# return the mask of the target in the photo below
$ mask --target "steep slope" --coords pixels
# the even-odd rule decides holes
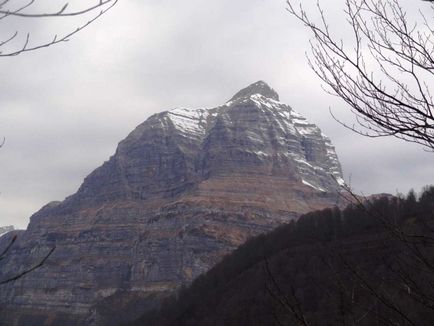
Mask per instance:
[[[3,226],[5,227],[0,227],[0,237],[7,233],[15,230],[13,226]]]
[[[434,248],[432,243],[417,240],[432,238],[434,218],[432,207],[434,202],[434,186],[425,189],[418,202],[412,200],[378,195],[361,206],[349,206],[342,211],[336,208],[312,212],[304,215],[294,223],[283,225],[266,234],[250,239],[206,273],[195,280],[191,286],[165,302],[160,309],[147,313],[131,325],[161,326],[230,325],[398,325],[434,325],[434,313],[432,305],[434,274],[430,266],[434,260]]]
[[[240,91],[229,101],[220,107],[195,110],[180,108],[154,115],[140,125],[123,140],[112,157],[88,176],[75,194],[60,202],[52,202],[33,215],[27,230],[0,269],[0,276],[5,276],[38,260],[52,247],[56,245],[56,250],[44,266],[12,285],[4,286],[0,292],[1,318],[8,318],[24,325],[28,319],[35,320],[36,316],[43,322],[56,324],[67,320],[87,324],[106,324],[97,303],[108,298],[119,301],[143,300],[172,291],[206,271],[224,256],[250,237],[271,229],[309,211],[335,205],[339,199],[337,192],[342,181],[341,168],[330,140],[322,134],[319,128],[279,101],[277,93],[264,82],[258,82]]]

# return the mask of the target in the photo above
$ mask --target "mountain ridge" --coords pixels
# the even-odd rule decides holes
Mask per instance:
[[[2,226],[4,227],[0,227],[0,237],[1,237],[9,232],[13,231],[15,230],[14,226]]]
[[[5,286],[0,293],[0,302],[5,308],[0,314],[0,318],[8,318],[19,325],[36,316],[56,324],[60,319],[88,325],[108,325],[97,303],[121,297],[124,302],[147,301],[152,297],[159,297],[189,283],[250,237],[268,231],[309,211],[339,204],[339,183],[343,183],[341,168],[333,146],[316,125],[312,124],[286,104],[279,102],[277,93],[263,82],[257,82],[238,92],[232,99],[219,107],[206,109],[192,109],[180,108],[155,114],[134,129],[118,146],[114,155],[87,176],[77,192],[61,202],[51,202],[33,215],[27,231],[22,234],[0,270],[0,276],[6,276],[22,266],[38,260],[52,247],[56,249],[44,266],[18,281],[18,291],[11,285]]]

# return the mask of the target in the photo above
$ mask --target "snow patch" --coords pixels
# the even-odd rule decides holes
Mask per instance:
[[[259,156],[268,156],[270,155],[262,151],[255,151],[255,155],[256,154]]]
[[[1,237],[7,233],[15,230],[14,226],[6,226],[4,227],[0,227],[0,237]]]
[[[320,191],[325,192],[325,190],[323,188],[315,186],[312,184],[303,179],[302,178],[302,183],[315,189]]]
[[[203,122],[208,117],[209,113],[207,109],[198,109],[176,108],[176,109],[169,111],[167,115],[174,125],[176,129],[188,135],[193,136],[203,136],[205,133],[205,128]]]
[[[318,130],[318,129],[316,126],[312,125],[302,125],[302,126],[295,124],[295,127],[296,129],[299,133],[300,134],[304,136],[311,135],[315,134]]]
[[[335,178],[337,182],[340,186],[345,186],[346,183],[345,182],[343,178],[339,176],[335,177]]]
[[[301,163],[308,166],[312,168],[316,168],[313,166],[311,166],[313,165],[309,163],[305,160],[298,158],[293,159],[297,162]]]

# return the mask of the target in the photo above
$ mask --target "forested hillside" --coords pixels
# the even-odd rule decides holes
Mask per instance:
[[[133,325],[432,325],[434,321],[434,187],[426,187],[418,198],[412,190],[405,198],[386,196],[350,205],[343,210],[328,209],[303,215],[299,220],[280,227],[268,234],[253,238],[231,254],[207,273],[195,280],[191,286],[165,302],[160,310],[147,314]]]

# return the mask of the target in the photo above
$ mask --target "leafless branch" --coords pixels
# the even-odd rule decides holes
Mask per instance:
[[[56,249],[55,245],[54,247],[52,247],[45,257],[38,263],[32,267],[23,271],[19,273],[14,276],[2,281],[0,281],[0,285],[1,285],[12,282],[19,279],[29,273],[30,273],[35,270],[42,266],[51,255],[54,251]],[[9,248],[6,249],[9,250]]]
[[[95,5],[92,5],[84,9],[73,11],[66,11],[70,3],[65,3],[60,10],[52,12],[41,13],[37,13],[23,12],[24,10],[29,8],[35,5],[36,0],[31,0],[23,6],[14,10],[5,10],[1,9],[5,3],[9,1],[4,1],[0,6],[0,14],[7,16],[14,16],[26,18],[37,18],[60,17],[77,16],[97,10],[99,10],[107,5],[113,6],[118,0],[102,0],[98,1]]]
[[[24,19],[38,19],[57,18],[61,17],[64,18],[82,16],[94,13],[92,17],[71,31],[60,36],[55,34],[50,41],[34,44],[36,45],[31,45],[31,33],[26,33],[23,43],[18,49],[10,50],[1,50],[7,45],[11,45],[12,42],[18,40],[19,32],[17,31],[13,32],[10,36],[3,40],[0,40],[0,57],[9,57],[18,55],[23,53],[37,50],[68,41],[73,36],[84,29],[103,15],[114,6],[116,5],[119,0],[100,0],[95,4],[79,10],[73,11],[67,11],[68,3],[65,3],[62,8],[53,12],[38,13],[28,11],[37,5],[36,0],[31,0],[21,7],[13,9],[4,9],[5,5],[10,4],[9,0],[5,0],[0,3],[0,21],[13,17]]]
[[[299,325],[308,326],[308,324],[305,317],[299,301],[295,294],[295,291],[291,285],[291,296],[294,302],[291,302],[287,296],[283,292],[274,276],[269,267],[268,260],[264,257],[264,270],[267,276],[267,280],[272,281],[266,284],[266,288],[268,293],[286,310],[296,319]]]
[[[15,242],[17,238],[17,237],[18,236],[14,235],[7,247],[6,247],[0,255],[0,260],[4,259],[7,253]]]
[[[434,51],[433,30],[423,15],[421,21],[425,23],[420,27],[416,24],[410,24],[407,20],[405,12],[397,0],[346,0],[344,12],[353,36],[353,47],[347,47],[341,39],[332,34],[323,10],[318,2],[317,8],[321,19],[318,25],[311,19],[301,4],[297,7],[293,4],[294,0],[287,0],[288,12],[304,24],[312,33],[311,54],[308,58],[308,63],[315,73],[328,87],[328,91],[344,100],[355,115],[358,127],[343,122],[334,116],[336,120],[349,129],[368,137],[394,136],[403,140],[420,144],[430,150],[434,150],[434,104],[430,89],[434,72]]]

